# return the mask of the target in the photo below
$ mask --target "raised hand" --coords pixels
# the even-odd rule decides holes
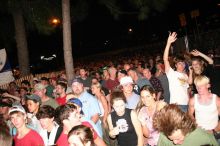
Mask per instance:
[[[176,41],[177,37],[177,33],[175,32],[171,33],[170,31],[169,36],[167,42],[168,43],[170,44]]]
[[[193,56],[199,56],[200,54],[200,52],[199,51],[195,49],[196,50],[192,50],[191,53]]]

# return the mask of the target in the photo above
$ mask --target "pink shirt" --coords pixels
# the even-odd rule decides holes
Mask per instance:
[[[156,146],[159,138],[159,132],[154,129],[153,126],[153,119],[152,115],[151,118],[148,113],[149,113],[146,107],[144,105],[144,108],[143,106],[138,114],[138,119],[141,120],[139,119],[143,119],[145,120],[145,124],[149,130],[150,134],[146,142],[148,144],[152,146]]]

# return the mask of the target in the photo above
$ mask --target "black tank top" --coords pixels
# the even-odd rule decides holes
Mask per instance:
[[[118,136],[117,134],[117,138],[119,146],[137,146],[137,135],[131,120],[131,109],[127,109],[126,107],[125,112],[126,113],[122,116],[118,116],[115,111],[111,113],[111,115],[113,127],[119,126],[119,130],[120,132]]]

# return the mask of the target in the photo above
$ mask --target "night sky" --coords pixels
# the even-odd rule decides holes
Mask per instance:
[[[88,15],[84,21],[80,22],[76,22],[72,23],[72,45],[74,57],[78,57],[106,51],[129,47],[149,43],[153,40],[164,41],[168,35],[168,31],[175,31],[179,32],[180,36],[184,35],[179,20],[178,15],[182,13],[186,14],[188,33],[192,33],[194,22],[190,16],[190,11],[197,9],[200,11],[200,15],[198,18],[198,25],[204,25],[208,21],[215,21],[215,23],[219,24],[220,16],[220,6],[217,5],[219,1],[211,0],[171,0],[167,7],[165,11],[161,12],[156,11],[152,10],[147,20],[139,21],[136,16],[130,15],[125,15],[121,16],[119,20],[115,20],[108,10],[104,6],[100,5],[91,5],[89,11]],[[44,35],[40,34],[35,31],[28,31],[28,47],[30,51],[31,64],[35,64],[40,61],[40,56],[51,56],[52,54],[56,54],[59,60],[63,61],[62,40],[62,29],[58,26],[55,31],[55,32],[49,35]],[[10,46],[13,48],[8,51],[10,60],[12,62],[12,66],[16,66],[17,64],[15,43]],[[209,29],[216,29],[216,25],[211,25],[206,28]],[[133,30],[130,34],[128,30],[130,28]],[[130,42],[131,38],[135,42]],[[5,47],[2,44],[1,47]]]

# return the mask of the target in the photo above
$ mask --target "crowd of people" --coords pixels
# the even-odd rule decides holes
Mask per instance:
[[[50,77],[34,78],[33,83],[25,79],[19,87],[14,81],[10,83],[8,89],[1,91],[0,110],[0,146],[50,146],[54,145],[61,146],[167,146],[177,145],[186,146],[203,146],[207,145],[218,146],[220,143],[220,126],[219,117],[220,111],[219,84],[219,80],[216,76],[213,59],[209,56],[197,50],[192,51],[178,56],[170,56],[170,49],[177,38],[177,34],[174,32],[169,34],[163,56],[158,55],[154,57],[136,56],[133,58],[119,58],[118,61],[110,61],[94,62],[86,64],[81,64],[75,68],[75,78],[68,85],[65,71],[56,76],[52,72]]]

